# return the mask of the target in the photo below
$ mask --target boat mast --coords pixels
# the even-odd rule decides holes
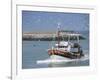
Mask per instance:
[[[60,39],[60,23],[58,23],[58,25],[57,30],[58,28],[57,33],[58,41],[58,45],[59,47]]]
[[[77,40],[79,44],[79,35],[77,35]]]

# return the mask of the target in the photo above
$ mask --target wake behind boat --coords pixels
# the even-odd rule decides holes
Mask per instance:
[[[53,48],[48,49],[48,53],[50,56],[55,55],[61,56],[66,58],[73,59],[78,59],[84,56],[83,51],[79,43],[79,38],[80,34],[67,34],[68,38],[69,38],[68,41],[63,41],[60,39],[64,36],[61,36],[60,25],[58,25],[57,37],[58,39],[57,38],[57,43],[56,44],[51,47]],[[75,43],[73,39],[73,43],[70,38],[72,36],[76,37],[76,40]]]
[[[89,60],[89,59],[88,55],[86,55],[83,57],[75,59],[71,59],[57,55],[51,55],[50,58],[42,60],[38,60],[37,63],[38,64],[52,64],[50,63],[59,64],[73,62],[71,63],[76,62],[77,62]]]

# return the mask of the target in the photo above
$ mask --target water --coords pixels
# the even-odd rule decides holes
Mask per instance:
[[[88,40],[89,35],[85,33],[83,33],[86,38],[86,40],[80,40],[80,43],[82,46],[83,51],[86,56],[86,57],[81,58],[83,59],[75,60],[71,60],[73,61],[63,58],[61,60],[61,58],[57,60],[55,59],[56,60],[52,60],[52,59],[48,54],[47,49],[51,48],[51,44],[53,44],[56,42],[52,41],[53,42],[49,41],[23,41],[22,45],[23,44],[22,48],[23,46],[22,59],[22,68],[25,69],[39,68],[43,68],[56,67],[68,67],[83,66],[89,66],[89,56],[88,58],[89,52],[89,38]]]

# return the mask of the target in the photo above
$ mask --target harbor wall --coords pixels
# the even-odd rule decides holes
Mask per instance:
[[[38,41],[36,40],[45,41],[50,41],[55,40],[55,41],[59,39],[60,40],[69,40],[67,39],[76,40],[77,38],[78,35],[79,37],[79,39],[85,39],[81,34],[75,33],[60,33],[60,37],[58,39],[57,33],[52,33],[54,32],[50,33],[52,32],[48,33],[50,32],[46,33],[36,33],[32,32],[34,33],[23,33],[22,35],[22,39],[25,40],[31,40]]]

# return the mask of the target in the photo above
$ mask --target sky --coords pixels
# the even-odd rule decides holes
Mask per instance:
[[[22,24],[23,32],[55,32],[57,29],[58,23],[60,26],[61,30],[65,30],[78,31],[88,31],[89,29],[89,14],[87,13],[75,13],[59,12],[52,12],[36,11],[22,11]]]

